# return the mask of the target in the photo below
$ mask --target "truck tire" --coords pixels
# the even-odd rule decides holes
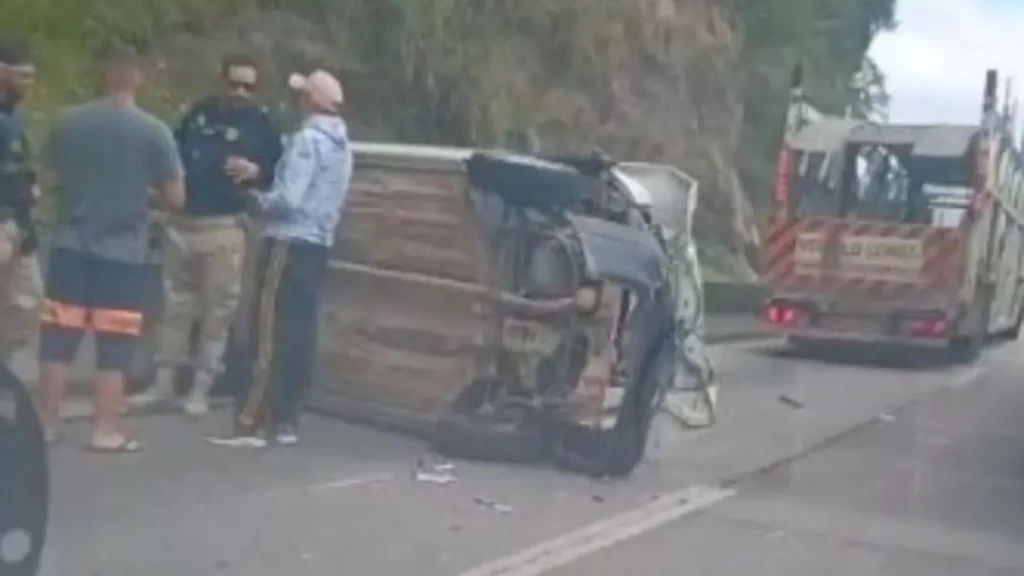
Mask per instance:
[[[957,363],[967,364],[975,361],[978,357],[982,347],[980,339],[976,337],[964,336],[957,336],[950,339],[949,348],[952,360]]]
[[[969,327],[969,333],[955,336],[950,339],[950,349],[953,360],[959,363],[971,363],[977,359],[989,337],[988,328],[991,306],[991,289],[979,285],[971,306],[972,309],[976,310],[976,314],[971,315],[974,325]]]
[[[1015,322],[1005,333],[1005,339],[1008,341],[1015,341],[1019,338],[1022,326],[1024,322],[1024,306],[1019,313]]]

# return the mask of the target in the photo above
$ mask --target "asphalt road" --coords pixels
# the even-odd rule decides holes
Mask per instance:
[[[173,415],[139,418],[133,425],[148,449],[142,454],[103,458],[77,449],[85,435],[84,423],[71,424],[66,442],[53,450],[54,502],[45,576],[76,574],[103,576],[308,575],[526,576],[537,574],[788,574],[1021,574],[1024,556],[1015,545],[1024,531],[1024,461],[1015,442],[1024,432],[1015,413],[1024,400],[1014,381],[1023,366],[1016,343],[993,349],[975,366],[959,367],[904,353],[815,360],[778,354],[777,345],[747,344],[715,348],[723,388],[721,418],[715,429],[686,432],[660,421],[646,462],[628,481],[601,483],[548,469],[455,463],[456,482],[444,486],[414,481],[411,471],[425,447],[413,440],[310,417],[299,447],[258,452],[217,449],[203,445],[202,435],[225,425],[223,414],[195,424]]]
[[[987,576],[1024,574],[1024,421],[1024,393],[1020,347],[1000,351],[989,373],[972,382],[967,381],[857,429],[809,455],[749,477],[734,485],[734,493],[700,515],[651,531],[620,546],[607,549],[553,572],[552,576],[691,573],[724,575],[847,576]]]

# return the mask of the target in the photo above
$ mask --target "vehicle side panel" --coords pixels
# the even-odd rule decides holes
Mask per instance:
[[[317,408],[350,416],[390,420],[401,427],[428,424],[477,373],[477,364],[495,332],[495,320],[487,297],[485,260],[479,252],[485,244],[476,231],[474,215],[468,205],[465,177],[456,165],[447,169],[414,165],[378,164],[367,159],[357,160],[350,197],[342,219],[322,309],[320,329],[321,380],[312,400]]]

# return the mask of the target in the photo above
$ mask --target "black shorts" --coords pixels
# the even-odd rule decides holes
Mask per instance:
[[[96,341],[96,365],[98,370],[107,371],[128,370],[143,332],[143,313],[147,299],[147,271],[144,265],[120,262],[75,251],[59,248],[50,253],[45,282],[45,300],[41,316],[40,357],[41,362],[72,363],[85,332],[92,332]]]

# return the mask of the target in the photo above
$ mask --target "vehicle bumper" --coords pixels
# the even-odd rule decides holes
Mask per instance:
[[[944,348],[949,346],[949,338],[927,337],[919,337],[904,335],[891,335],[876,333],[843,332],[807,327],[781,327],[764,321],[763,324],[770,333],[795,339],[826,343],[848,343],[904,345],[934,348]]]

